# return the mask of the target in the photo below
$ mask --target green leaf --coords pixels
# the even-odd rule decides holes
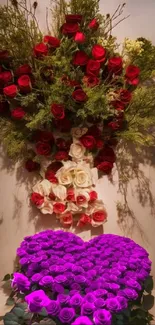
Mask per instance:
[[[12,304],[12,307],[15,303],[14,299],[11,297],[9,297],[6,302],[6,305],[11,306]]]
[[[42,312],[37,313],[41,316],[46,317],[48,316],[48,314],[45,308],[44,308],[40,311]]]
[[[13,321],[18,323],[18,317],[14,314],[11,312],[10,313],[6,313],[5,317],[4,315],[4,324],[7,324],[5,322],[8,321]]]
[[[18,307],[14,307],[16,308],[13,308],[13,313],[19,317],[23,317],[24,315],[24,310]]]
[[[142,304],[144,309],[148,311],[148,310],[152,309],[152,308],[154,305],[154,296],[152,295],[144,295],[143,298],[143,303]]]
[[[6,274],[3,279],[2,281],[7,281],[11,279],[11,275],[10,274]]]
[[[149,276],[146,280],[144,284],[145,291],[148,293],[152,293],[151,292],[153,289],[153,277],[151,276]]]

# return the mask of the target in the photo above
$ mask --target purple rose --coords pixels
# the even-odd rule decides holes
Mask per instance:
[[[59,319],[62,323],[63,324],[67,324],[71,323],[71,322],[75,317],[75,310],[72,308],[62,308],[59,314]]]
[[[56,283],[55,282],[52,286],[52,288],[53,292],[57,293],[62,294],[64,293],[64,289],[63,285]]]
[[[23,266],[25,266],[29,264],[29,262],[30,258],[28,257],[24,257],[20,259],[19,263]]]
[[[126,284],[127,286],[132,288],[138,291],[140,291],[142,289],[140,284],[136,281],[134,279],[130,279],[126,281]]]
[[[42,276],[42,274],[38,273],[37,273],[33,275],[31,279],[31,280],[33,283],[37,283],[41,280]]]
[[[75,282],[81,285],[84,285],[86,282],[86,278],[84,276],[80,275],[76,275],[74,278]]]
[[[30,282],[27,277],[20,273],[14,273],[13,276],[12,284],[12,288],[17,289],[19,291],[24,292],[29,290],[30,288]]]
[[[77,318],[71,325],[93,325],[92,321],[86,316],[81,316]]]
[[[67,280],[66,276],[62,275],[57,275],[59,276],[56,276],[54,280],[55,280],[56,283],[62,284],[66,284]]]
[[[95,307],[93,303],[86,302],[82,305],[81,310],[81,315],[86,316],[91,316],[93,313],[95,309]]]
[[[70,303],[71,307],[76,308],[74,309],[81,307],[81,306],[83,302],[83,297],[79,294],[78,293],[74,295],[70,298]]]
[[[121,308],[120,304],[117,298],[117,297],[113,298],[108,298],[106,301],[106,308],[112,312],[114,313],[119,312],[120,312]]]
[[[95,303],[94,302],[96,299],[95,295],[92,293],[87,293],[84,299],[86,301],[91,303]]]
[[[46,307],[47,313],[51,316],[57,316],[59,314],[60,310],[60,305],[58,301],[56,301],[52,300]]]
[[[112,323],[112,317],[109,311],[108,311],[104,309],[98,309],[98,310],[94,312],[93,316],[93,320],[95,324],[96,325],[111,325]]]
[[[42,309],[43,308],[47,306],[52,301],[46,295],[43,290],[38,290],[36,291],[35,291],[26,296],[25,297],[25,301],[26,301],[28,305],[29,311],[33,313],[37,313],[41,311]]]
[[[69,295],[63,294],[58,294],[57,299],[62,306],[64,306],[69,305],[70,299]]]
[[[107,296],[107,292],[108,294],[107,290],[103,289],[98,289],[94,291],[95,296],[98,298]]]
[[[102,298],[97,298],[94,303],[95,307],[98,309],[105,307],[105,300]]]
[[[40,286],[49,287],[51,287],[54,281],[52,276],[48,276],[49,275],[42,277],[42,278],[39,283]]]
[[[138,296],[137,292],[133,289],[131,288],[126,288],[124,289],[119,292],[118,293],[118,294],[127,298],[130,300],[137,300]]]

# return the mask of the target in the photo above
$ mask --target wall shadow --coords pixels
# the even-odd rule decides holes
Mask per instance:
[[[135,214],[133,204],[132,207],[129,198],[129,190],[131,194],[142,207],[148,207],[150,211],[150,215],[155,219],[155,197],[153,193],[152,185],[149,173],[145,171],[148,167],[148,172],[150,167],[155,167],[155,148],[153,147],[147,148],[143,147],[141,151],[133,145],[129,143],[121,143],[117,149],[117,159],[116,164],[118,175],[118,184],[119,192],[122,196],[122,200],[117,202],[116,206],[118,214],[118,223],[120,227],[123,231],[126,236],[132,236],[133,230],[137,229],[144,240],[148,241],[145,234],[145,230],[142,225],[138,220]]]

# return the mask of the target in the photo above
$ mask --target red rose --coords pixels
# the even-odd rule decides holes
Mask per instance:
[[[53,209],[54,213],[58,214],[62,214],[65,210],[66,208],[64,204],[59,202],[57,202],[53,205]]]
[[[89,193],[90,199],[90,201],[94,201],[98,199],[98,195],[96,191],[92,191]]]
[[[30,66],[28,65],[30,64],[26,64],[22,65],[18,68],[16,69],[15,74],[16,76],[27,75],[32,73],[32,70]]]
[[[117,121],[112,121],[108,123],[108,125],[111,129],[115,131],[119,130],[122,126],[122,121],[118,121],[116,120]]]
[[[83,44],[84,43],[86,39],[85,35],[81,32],[77,32],[74,37],[75,42],[80,43],[78,44]]]
[[[55,201],[56,197],[54,194],[55,193],[51,193],[50,192],[49,197],[52,201]]]
[[[108,161],[105,161],[101,162],[98,166],[97,164],[97,169],[105,173],[105,174],[109,174],[111,171],[113,167],[113,163]]]
[[[67,134],[70,130],[72,126],[70,121],[66,118],[65,118],[61,120],[56,120],[54,121],[56,128],[57,128],[62,132],[66,133],[67,131]]]
[[[101,210],[94,212],[92,215],[93,220],[96,222],[102,222],[106,220],[107,218],[107,214],[104,210]]]
[[[120,74],[122,71],[123,65],[123,61],[121,57],[113,57],[109,59],[108,64],[108,70],[110,73],[114,73],[116,75]]]
[[[105,55],[106,57],[106,52],[105,48],[100,45],[97,44],[93,46],[92,50],[92,54],[93,58],[99,62],[105,62],[106,59]]]
[[[96,18],[95,18],[89,23],[88,27],[93,30],[97,30],[99,26],[99,24]]]
[[[70,227],[72,225],[73,221],[73,217],[71,212],[67,212],[62,216],[61,217],[61,223],[62,223],[64,227]]]
[[[88,135],[91,135],[96,138],[96,137],[100,137],[101,135],[101,131],[96,125],[92,125],[91,128],[90,126],[87,132]]]
[[[20,120],[24,118],[22,117],[24,117],[26,113],[21,107],[18,107],[14,109],[11,111],[11,116],[15,119]]]
[[[100,69],[100,63],[94,60],[90,59],[87,64],[86,71],[88,75],[93,75],[98,76]]]
[[[83,51],[77,51],[74,55],[73,60],[73,64],[79,66],[85,66],[87,63],[89,59],[88,55]]]
[[[85,196],[83,195],[78,195],[76,199],[77,204],[80,205],[87,202],[87,200]]]
[[[107,161],[113,163],[116,161],[116,157],[114,151],[111,147],[107,146],[105,147],[101,150],[100,150],[97,158],[102,162],[103,161]]]
[[[5,85],[12,81],[12,76],[13,78],[11,71],[4,71],[0,73],[0,82],[3,82],[1,83]]]
[[[49,143],[42,142],[38,142],[36,145],[36,151],[38,155],[42,155],[47,156],[51,154],[51,147]]]
[[[58,151],[55,155],[55,159],[59,161],[68,160],[69,158],[68,153],[65,151]]]
[[[65,116],[64,107],[62,104],[53,103],[51,106],[51,111],[54,117],[59,120],[64,119]]]
[[[16,96],[18,92],[17,86],[13,84],[8,86],[4,88],[3,89],[4,95],[6,95],[8,97],[12,98],[16,97]]]
[[[0,53],[0,60],[4,60],[8,59],[9,55],[9,52],[6,50],[1,50]]]
[[[82,15],[78,15],[74,14],[76,15],[68,14],[70,15],[66,15],[65,18],[67,23],[81,23],[83,16]]]
[[[86,225],[91,224],[91,219],[88,215],[83,213],[84,214],[81,214],[80,220],[79,220],[77,225],[78,227],[82,227]]]
[[[40,166],[40,164],[36,162],[31,159],[28,159],[25,164],[25,170],[26,168],[28,172],[32,172],[38,170]]]
[[[78,81],[74,80],[69,80],[69,86],[71,87],[75,87],[73,88],[77,87],[81,87],[80,83]]]
[[[21,92],[23,93],[27,93],[31,92],[32,88],[30,77],[27,75],[21,75],[23,76],[19,77],[18,81],[18,85],[20,89]]]
[[[55,177],[55,173],[51,170],[47,170],[49,171],[46,171],[45,175],[46,176],[44,177],[52,183],[57,184],[58,182],[58,180],[56,176]]]
[[[139,83],[139,78],[138,78],[140,73],[140,69],[136,66],[133,65],[129,65],[126,70],[126,74],[125,75],[127,82],[128,83],[135,86]]]
[[[93,136],[89,135],[85,135],[81,137],[80,140],[84,147],[90,150],[93,149],[94,149],[94,148],[96,144],[95,138]]]
[[[59,46],[60,48],[60,40],[58,38],[46,35],[46,37],[45,35],[43,40],[45,44],[46,42],[49,46],[50,47],[54,49],[58,48]]]
[[[119,111],[123,111],[125,108],[125,104],[118,100],[114,100],[116,101],[112,101],[111,103],[116,110]]]
[[[36,44],[36,46],[34,48],[34,55],[38,58],[45,56],[48,54],[48,49],[47,45],[43,43],[38,43],[40,44]]]
[[[88,98],[86,93],[81,89],[77,89],[72,93],[72,97],[76,102],[81,103],[86,102]]]
[[[79,30],[79,26],[78,23],[64,23],[62,27],[61,28],[62,34],[67,35],[70,37],[74,36]]]
[[[98,85],[100,82],[99,77],[98,79],[95,75],[91,75],[89,76],[84,76],[83,81],[86,85],[88,87],[92,88]]]
[[[44,197],[38,193],[34,192],[31,194],[31,199],[32,203],[38,207],[41,206],[44,202]]]
[[[125,104],[127,104],[131,101],[132,95],[130,91],[126,89],[120,89],[119,96],[120,94],[120,101]]]
[[[70,142],[69,141],[65,141],[63,138],[60,138],[56,139],[56,146],[61,150],[68,150],[70,147]]]
[[[53,133],[49,131],[43,130],[38,130],[37,132],[36,130],[35,139],[35,140],[43,142],[47,142],[54,143],[54,140]]]
[[[96,147],[99,149],[103,148],[104,144],[104,141],[101,139],[96,139]]]
[[[63,166],[61,162],[59,161],[55,161],[53,162],[48,166],[48,170],[52,171],[54,174]]]
[[[66,197],[67,201],[69,201],[75,202],[75,196],[74,189],[73,188],[69,188],[68,190],[67,188],[67,199]]]

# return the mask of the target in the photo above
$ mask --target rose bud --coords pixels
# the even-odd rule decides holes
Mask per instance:
[[[20,77],[22,75],[27,75],[32,73],[32,70],[30,66],[28,65],[30,64],[25,64],[20,66],[16,69],[15,74],[15,75]]]
[[[97,30],[99,26],[99,24],[96,18],[95,18],[89,23],[88,27],[93,30]]]
[[[46,42],[48,44],[50,48],[56,49],[56,48],[60,47],[60,40],[58,38],[50,36],[47,35],[46,37],[45,35],[43,40],[45,44]]]
[[[84,43],[86,39],[85,35],[81,32],[77,32],[74,37],[75,42],[82,44]]]
[[[43,43],[40,43],[36,45],[33,50],[34,54],[37,58],[40,58],[47,55],[48,53],[48,49],[47,45]]]
[[[18,85],[20,89],[21,92],[23,93],[27,93],[31,92],[32,88],[30,77],[27,75],[21,75],[23,76],[19,77],[18,81]]]
[[[12,98],[16,97],[16,96],[18,92],[18,90],[16,85],[13,84],[8,86],[4,88],[3,89],[4,95],[10,98]]]
[[[25,170],[26,168],[28,172],[32,172],[38,170],[40,168],[40,164],[36,162],[31,159],[28,159],[25,164]]]
[[[26,113],[21,107],[18,107],[14,109],[11,111],[11,116],[15,119],[20,120],[24,118],[22,117],[24,117]]]

